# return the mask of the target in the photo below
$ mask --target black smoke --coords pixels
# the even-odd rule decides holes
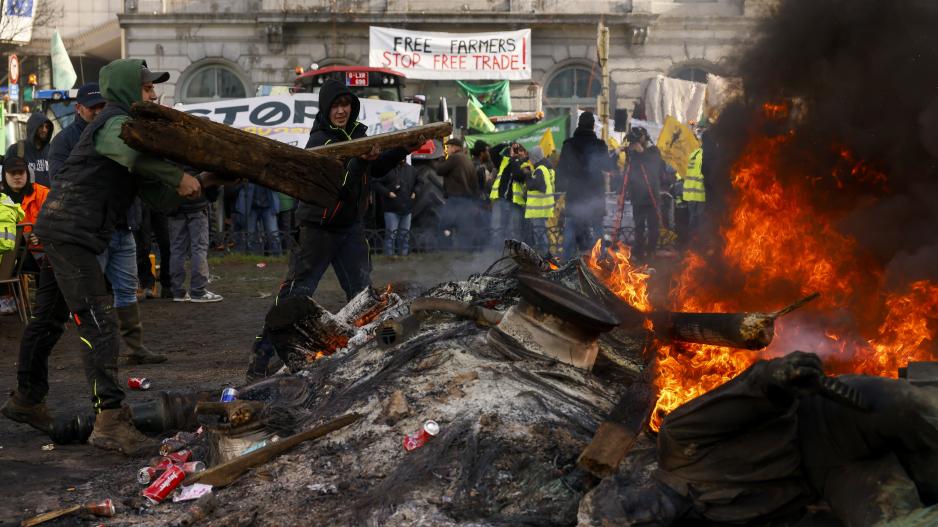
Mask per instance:
[[[765,133],[762,103],[784,101],[793,103],[793,117],[785,124],[795,132],[783,152],[785,184],[809,186],[814,204],[837,212],[839,230],[857,239],[862,248],[882,265],[892,286],[923,278],[938,279],[938,29],[938,0],[782,0],[775,14],[764,20],[751,47],[744,51],[737,65],[746,95],[725,109],[708,136],[720,154],[715,157],[712,185],[716,214],[725,213],[731,190],[728,177],[731,167],[753,133]],[[886,174],[885,183],[876,175]]]

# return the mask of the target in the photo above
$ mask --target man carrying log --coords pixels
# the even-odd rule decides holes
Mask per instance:
[[[200,181],[159,157],[141,153],[127,146],[119,136],[122,123],[129,118],[129,108],[135,101],[156,101],[154,84],[168,81],[169,73],[150,71],[141,59],[120,59],[107,64],[100,72],[101,93],[108,102],[100,115],[84,129],[78,142],[57,175],[56,182],[39,215],[35,229],[57,278],[62,295],[77,327],[81,341],[88,348],[82,357],[97,417],[88,442],[97,447],[133,455],[156,444],[133,427],[128,407],[121,405],[125,395],[117,379],[117,363],[120,339],[113,304],[97,256],[107,249],[116,221],[125,217],[132,202],[137,195],[152,206],[167,209],[177,206],[181,198],[197,198],[202,192]],[[20,386],[10,402],[23,422],[48,422],[49,416],[43,400],[21,399]],[[54,341],[36,352],[31,363],[19,366],[36,385],[45,385],[46,363]]]
[[[348,299],[371,285],[370,274],[369,248],[365,238],[363,218],[369,194],[368,176],[380,178],[404,159],[409,152],[420,147],[419,142],[406,148],[396,148],[380,153],[375,148],[367,155],[349,158],[342,166],[341,185],[338,200],[331,208],[301,201],[295,216],[299,226],[299,239],[291,254],[290,268],[278,295],[278,300],[296,296],[312,296],[327,268],[331,265]],[[312,148],[365,137],[367,126],[357,121],[360,109],[360,101],[343,83],[329,79],[319,91],[319,111],[315,119],[306,148]],[[247,375],[249,381],[265,376],[274,350],[265,329],[255,343]]]

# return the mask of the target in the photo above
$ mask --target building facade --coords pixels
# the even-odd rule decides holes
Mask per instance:
[[[733,75],[734,51],[750,39],[756,24],[769,13],[773,0],[576,0],[468,0],[447,4],[434,0],[127,0],[119,21],[124,33],[124,55],[146,59],[152,68],[171,71],[172,78],[163,88],[164,102],[174,104],[253,95],[260,85],[292,85],[296,67],[344,65],[368,65],[369,26],[375,25],[420,31],[485,32],[532,28],[532,80],[511,82],[515,110],[533,110],[540,100],[547,115],[565,112],[573,108],[592,108],[601,85],[595,37],[600,19],[610,28],[609,65],[612,109],[630,109],[642,93],[642,82],[659,74],[706,82],[706,74]],[[424,94],[430,106],[442,95],[457,106],[466,102],[453,81],[407,80],[405,95]]]

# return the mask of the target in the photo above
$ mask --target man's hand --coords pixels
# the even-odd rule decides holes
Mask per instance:
[[[389,197],[392,199],[398,198],[395,192],[391,191],[390,193],[389,191]]]
[[[38,243],[40,243],[38,238],[33,232],[25,233],[25,237],[27,241],[28,245],[32,245],[35,246],[40,244]]]
[[[369,153],[359,156],[363,159],[367,161],[375,161],[379,156],[381,152],[377,145],[374,145]]]
[[[177,188],[178,195],[187,199],[194,199],[200,196],[202,187],[200,183],[196,178],[189,174],[184,172],[181,180]]]

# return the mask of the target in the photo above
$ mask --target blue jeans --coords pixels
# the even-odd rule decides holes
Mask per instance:
[[[395,241],[397,248],[398,254],[402,256],[407,256],[409,252],[409,233],[412,215],[411,213],[401,214],[390,212],[384,212],[385,229],[384,244],[384,255],[395,255]]]
[[[248,214],[246,230],[248,234],[248,250],[253,253],[261,253],[266,249],[271,255],[278,256],[282,253],[278,230],[277,213],[269,208],[261,210],[252,209]],[[255,236],[258,221],[263,222],[263,234]]]
[[[504,241],[508,239],[521,240],[521,232],[524,213],[524,208],[502,199],[497,199],[493,204],[492,225],[491,223],[493,233],[492,242],[495,249],[500,249]]]
[[[185,262],[188,257],[190,264],[190,288],[191,294],[196,297],[204,295],[209,279],[209,272],[207,256],[209,233],[208,217],[205,210],[196,212],[182,213],[168,217],[171,237],[170,268],[172,291],[175,298],[182,298],[186,295],[185,280],[186,276]]]
[[[570,215],[564,216],[563,243],[563,252],[564,260],[567,261],[591,250],[597,240],[604,235],[602,217],[592,220],[580,218]]]
[[[138,285],[136,254],[136,242],[131,230],[118,230],[112,234],[110,243],[107,249],[97,257],[102,270],[110,283],[114,294],[114,308],[120,308],[137,303],[136,293]]]
[[[531,218],[527,220],[530,226],[533,245],[534,249],[541,255],[545,255],[549,252],[550,244],[548,234],[547,218]]]

